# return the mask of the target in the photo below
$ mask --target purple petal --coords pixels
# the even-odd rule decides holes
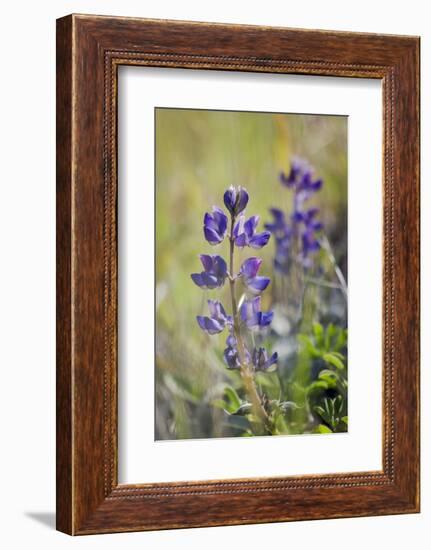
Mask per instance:
[[[277,362],[278,360],[278,353],[276,352],[274,352],[269,360],[269,366]]]
[[[228,221],[227,217],[223,211],[219,208],[215,206],[213,206],[213,217],[217,225],[218,231],[224,238],[224,236],[227,230],[227,225]]]
[[[258,293],[263,291],[266,289],[270,282],[270,278],[259,276],[251,278],[245,280],[245,283],[248,288],[251,292],[254,292]]]
[[[275,223],[265,223],[264,225],[265,229],[266,229],[272,233],[275,233],[279,228],[279,226]]]
[[[260,370],[264,372],[271,372],[276,369],[272,365],[276,365],[278,360],[278,355],[276,351],[271,357],[270,359],[269,359],[259,366],[258,370]]]
[[[259,269],[262,262],[262,259],[257,257],[251,257],[244,261],[241,267],[240,272],[242,274],[247,278],[251,278],[255,277]]]
[[[235,188],[232,186],[227,190],[225,191],[224,196],[224,203],[229,212],[233,215],[234,215],[236,198],[236,192]]]
[[[227,316],[226,312],[221,302],[213,300],[208,300],[208,306],[211,318],[215,319],[224,325],[228,320],[230,316]]]
[[[314,222],[311,224],[311,228],[315,231],[321,231],[323,228],[323,223],[319,222]]]
[[[213,256],[204,254],[203,253],[200,257],[201,262],[206,272],[207,271],[211,271],[213,268]]]
[[[240,316],[243,321],[257,320],[256,314],[260,312],[261,297],[259,296],[251,300],[245,300],[242,305],[240,309]]]
[[[257,370],[260,370],[261,366],[267,361],[267,353],[265,349],[266,348],[259,347],[261,348],[254,348],[252,354],[252,361],[254,365]]]
[[[259,325],[263,327],[269,326],[271,323],[273,319],[274,314],[273,311],[270,311],[266,312],[261,312],[259,320]]]
[[[310,184],[310,188],[314,190],[315,191],[317,191],[321,189],[323,185],[323,181],[322,179],[318,179]]]
[[[245,233],[241,233],[235,240],[235,244],[237,247],[242,248],[246,246],[247,244],[247,237]]]
[[[236,224],[234,226],[233,233],[233,237],[236,238],[241,234],[243,233],[244,220],[244,216],[242,215],[241,215],[238,220]]]
[[[261,366],[261,369],[264,371],[271,371],[276,369],[271,369],[271,367],[275,364],[277,364],[278,358],[278,353],[276,352],[274,352],[270,358]]]
[[[195,273],[190,275],[193,281],[197,286],[202,287],[204,286],[204,283],[202,278],[202,274]]]
[[[212,215],[208,213],[205,213],[203,223],[204,227],[207,227],[215,231],[219,230],[218,229],[218,225]]]
[[[244,224],[244,231],[250,239],[252,237],[256,229],[259,222],[259,216],[251,216]]]
[[[250,304],[251,302],[251,305],[253,313],[257,313],[260,312],[261,306],[261,298],[262,297],[258,296],[249,301]]]
[[[204,229],[204,235],[206,240],[212,245],[216,245],[222,242],[223,241],[223,237],[221,237],[219,233],[207,226],[205,226]]]
[[[202,271],[201,275],[203,283],[203,286],[209,289],[213,289],[223,285],[223,283],[220,284],[220,282],[216,276]]]
[[[242,321],[246,321],[250,316],[250,310],[249,303],[248,301],[244,301],[240,308],[240,317]]]
[[[219,333],[224,329],[224,325],[220,324],[217,320],[209,318],[210,317],[197,316],[196,318],[201,329],[208,333],[208,334],[213,335]]]
[[[295,182],[295,178],[291,176],[292,172],[292,170],[288,176],[283,172],[280,172],[279,176],[280,182],[284,185],[289,188],[293,186]]]
[[[233,348],[231,347],[236,347],[237,343],[235,337],[230,333],[226,340],[226,344],[227,346]]]
[[[217,255],[213,257],[213,267],[215,274],[219,277],[223,277],[223,278],[227,276],[227,265],[224,259],[220,256]]]
[[[229,347],[224,350],[224,359],[226,364],[229,369],[239,369],[240,367],[239,359],[238,358],[238,354],[235,348]]]
[[[261,248],[267,244],[269,240],[271,235],[269,231],[266,231],[259,234],[254,235],[250,240],[249,242],[249,246],[253,248],[257,249]]]
[[[310,208],[306,213],[306,215],[307,221],[311,221],[319,212],[319,208]]]
[[[273,216],[276,223],[278,222],[283,223],[285,220],[285,215],[283,211],[279,209],[275,208],[271,208],[270,211]]]
[[[240,188],[239,193],[239,197],[236,210],[236,214],[238,214],[242,212],[246,207],[248,203],[249,197],[249,196],[246,190],[242,188]]]

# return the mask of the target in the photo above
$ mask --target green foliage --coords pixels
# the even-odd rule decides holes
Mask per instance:
[[[344,420],[348,421],[346,416],[342,416],[345,409],[344,401],[342,396],[338,395],[337,397],[331,399],[327,398],[323,399],[322,404],[314,407],[314,409],[317,413],[326,423],[330,427],[332,431],[336,432],[341,422],[348,424]]]
[[[323,424],[320,424],[313,429],[313,433],[325,434],[332,433],[333,433],[331,429],[327,426]]]

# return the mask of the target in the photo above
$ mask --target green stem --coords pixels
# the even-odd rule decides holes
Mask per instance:
[[[342,272],[336,261],[332,248],[328,239],[326,235],[323,235],[321,242],[323,247],[326,252],[329,259],[334,269],[336,275],[340,284],[341,289],[344,295],[347,301],[348,295],[348,289],[346,281]]]
[[[240,329],[239,315],[235,293],[234,264],[234,242],[233,231],[236,217],[232,216],[231,219],[230,243],[229,280],[232,306],[233,328],[234,334],[237,344],[238,354],[240,365],[240,372],[245,388],[247,396],[251,403],[254,415],[258,420],[266,432],[271,433],[268,426],[268,415],[264,407],[256,386],[254,378],[254,374],[247,359],[245,348]]]

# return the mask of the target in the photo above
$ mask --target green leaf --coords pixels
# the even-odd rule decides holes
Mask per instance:
[[[340,419],[347,425],[348,425],[348,416],[344,416]]]
[[[225,389],[224,394],[225,400],[226,398],[224,409],[230,414],[232,414],[238,410],[241,406],[242,402],[234,388],[227,386]]]
[[[313,432],[316,433],[324,434],[333,433],[331,429],[325,425],[321,424],[320,424],[315,428],[314,428]]]
[[[319,348],[323,348],[324,334],[324,330],[321,324],[319,323],[314,323],[313,326],[313,333],[315,337],[316,343]]]
[[[340,358],[335,355],[332,353],[325,353],[323,356],[324,361],[332,365],[337,368],[337,369],[342,370],[344,369],[344,365]]]
[[[324,390],[328,389],[328,384],[326,381],[322,380],[318,380],[310,384],[307,388],[307,393],[309,394],[315,391],[320,390]]]
[[[245,416],[251,412],[252,408],[252,404],[250,403],[243,403],[236,411],[228,413],[235,416]]]
[[[338,331],[336,327],[331,323],[327,326],[325,337],[325,350],[328,351],[331,349],[331,345],[332,339],[337,333]]]
[[[211,402],[211,404],[212,406],[217,408],[224,409],[226,408],[226,403],[224,400],[220,399],[216,399]]]
[[[321,417],[325,419],[325,418],[327,415],[327,414],[324,408],[320,406],[315,406],[314,409]]]
[[[347,341],[348,333],[347,329],[345,330],[341,330],[339,331],[337,339],[334,346],[334,350],[338,351],[344,347],[346,345]]]
[[[308,353],[311,357],[316,358],[320,357],[321,353],[315,348],[310,338],[303,334],[299,334],[297,338],[298,338],[298,341],[301,345],[302,349]]]
[[[334,372],[330,370],[327,369],[323,370],[319,373],[319,379],[327,383],[328,388],[335,388],[338,380],[338,375]]]

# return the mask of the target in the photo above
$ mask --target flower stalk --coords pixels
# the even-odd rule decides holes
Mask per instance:
[[[229,238],[230,244],[230,256],[229,267],[230,277],[229,281],[232,307],[233,327],[233,332],[237,343],[240,366],[240,372],[244,385],[246,393],[252,405],[252,409],[257,420],[259,420],[264,427],[268,427],[268,415],[264,407],[255,383],[254,376],[246,357],[245,346],[241,335],[239,314],[237,305],[235,289],[236,280],[233,276],[234,270],[234,258],[235,240],[233,233],[235,222],[235,216],[231,214],[231,229]]]
[[[270,410],[268,410],[268,400],[264,394],[258,391],[255,378],[257,372],[270,372],[277,367],[278,355],[275,351],[271,356],[264,347],[256,347],[255,343],[254,332],[266,330],[273,320],[273,311],[261,312],[261,294],[271,282],[269,278],[258,274],[262,262],[261,258],[254,256],[247,258],[242,264],[238,272],[235,272],[235,247],[242,249],[249,247],[258,250],[267,244],[271,235],[269,231],[258,232],[259,216],[244,217],[249,198],[247,191],[243,188],[230,187],[224,194],[224,204],[230,215],[230,232],[228,233],[228,216],[218,206],[213,206],[211,213],[206,213],[204,217],[204,237],[210,245],[216,246],[223,242],[226,236],[229,243],[229,266],[220,255],[201,254],[200,258],[204,271],[191,274],[192,281],[202,289],[214,290],[223,287],[227,278],[229,283],[232,309],[231,316],[226,312],[220,301],[208,300],[209,316],[197,316],[197,321],[201,329],[209,335],[218,334],[226,328],[229,332],[224,353],[224,360],[228,369],[239,371],[246,401],[243,405],[250,410],[247,414],[252,429],[257,435],[273,434]],[[253,296],[245,299],[239,307],[236,298],[237,284],[242,284],[246,292]],[[244,338],[243,330],[249,332],[250,338]]]

